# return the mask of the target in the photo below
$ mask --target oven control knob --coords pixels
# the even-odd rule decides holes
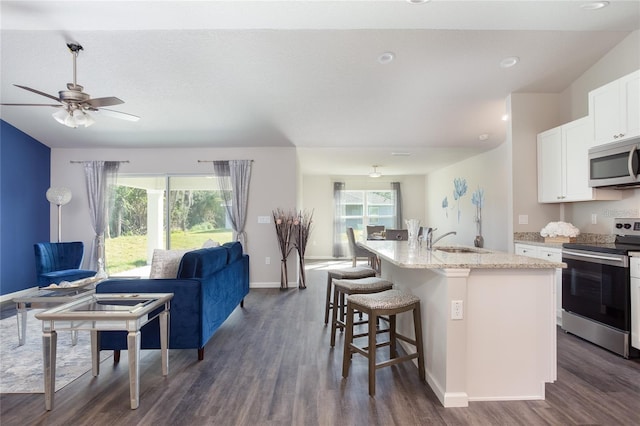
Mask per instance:
[[[625,229],[631,229],[631,224],[627,223],[625,223],[624,226]]]
[[[617,229],[622,229],[623,225],[624,224],[618,223],[616,223],[615,226]]]

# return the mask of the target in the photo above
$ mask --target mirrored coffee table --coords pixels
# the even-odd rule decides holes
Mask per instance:
[[[45,402],[46,410],[52,410],[54,403],[57,332],[61,330],[87,330],[91,332],[92,370],[93,377],[99,375],[99,362],[98,333],[105,330],[128,331],[127,348],[129,364],[130,396],[131,409],[136,409],[139,405],[139,368],[141,327],[159,317],[162,372],[163,377],[168,374],[168,324],[170,301],[173,297],[173,293],[148,293],[132,294],[120,293],[114,294],[104,293],[84,295],[72,301],[37,314],[34,316],[43,322],[43,347]]]
[[[26,337],[26,329],[28,314],[28,307],[35,309],[44,309],[54,307],[66,303],[95,292],[95,282],[88,285],[75,287],[63,287],[53,288],[47,287],[35,289],[19,297],[12,299],[16,303],[17,313],[17,321],[19,346],[24,345]],[[77,344],[77,334],[72,330],[72,345]]]

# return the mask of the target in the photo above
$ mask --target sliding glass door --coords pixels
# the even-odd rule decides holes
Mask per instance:
[[[148,269],[152,259],[154,249],[194,249],[202,247],[204,243],[210,240],[220,243],[231,241],[232,233],[226,213],[225,207],[217,187],[214,176],[125,176],[118,177],[113,208],[109,213],[109,222],[105,240],[107,272],[112,275],[148,276]]]

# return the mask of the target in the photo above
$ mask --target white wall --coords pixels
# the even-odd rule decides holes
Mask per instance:
[[[568,122],[579,118],[588,115],[588,92],[630,73],[640,68],[640,31],[635,31],[628,36],[571,84],[567,89],[560,94],[562,99],[562,116],[563,122]]]
[[[492,150],[429,174],[427,178],[426,193],[427,226],[439,229],[434,234],[435,238],[449,231],[456,231],[458,235],[446,237],[438,243],[444,245],[454,243],[472,246],[476,235],[475,208],[471,201],[472,193],[479,188],[484,189],[484,206],[482,210],[482,232],[486,248],[505,251],[509,251],[508,216],[510,167],[509,166],[509,147],[505,143]],[[464,178],[467,183],[467,193],[455,202],[453,195],[455,178]],[[448,208],[443,208],[442,203],[445,196],[448,201]],[[458,219],[458,209],[460,214]]]
[[[578,114],[585,115],[588,110],[588,92],[630,73],[640,68],[640,31],[635,31],[627,37],[572,84],[562,95],[565,100],[564,105],[571,117],[568,121],[579,118]],[[583,232],[608,234],[613,232],[613,217],[640,217],[640,189],[623,190],[623,199],[619,201],[596,201],[566,204],[565,220],[571,222]],[[597,216],[597,224],[591,224],[591,216],[594,212]]]
[[[209,163],[198,163],[199,160],[253,159],[253,163],[246,229],[247,235],[247,252],[250,256],[250,277],[252,286],[280,286],[279,252],[273,223],[257,224],[257,216],[270,216],[275,208],[296,209],[297,175],[295,148],[253,148],[231,149],[191,148],[187,149],[53,149],[51,155],[51,186],[68,186],[74,195],[72,201],[63,208],[63,239],[67,241],[82,240],[89,247],[93,239],[93,231],[90,223],[83,167],[80,163],[71,165],[70,161],[98,160],[126,160],[130,162],[121,165],[120,172],[128,174],[154,174],[158,175],[175,174],[202,174],[211,172],[213,166]],[[57,213],[51,208],[51,240],[57,239]],[[294,283],[296,279],[295,257],[291,256],[289,263],[289,282]],[[265,265],[265,257],[271,257],[271,265]]]
[[[314,211],[314,221],[310,241],[305,256],[310,259],[327,259],[332,257],[333,235],[333,220],[334,216],[333,203],[333,183],[338,181],[345,182],[347,189],[356,190],[390,189],[390,182],[400,182],[403,206],[403,215],[404,219],[416,218],[424,222],[425,218],[425,176],[421,175],[393,176],[385,176],[375,179],[371,178],[347,176],[311,175],[303,175],[302,208]]]
[[[562,124],[559,111],[559,102],[560,98],[558,94],[515,93],[510,96],[510,105],[512,142],[513,216],[513,232],[539,232],[549,221],[559,221],[560,209],[558,204],[539,204],[537,196],[537,134],[544,131]],[[519,216],[526,216],[528,224],[520,224]]]

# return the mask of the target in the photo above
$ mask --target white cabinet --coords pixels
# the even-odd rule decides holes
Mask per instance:
[[[640,257],[631,257],[630,265],[631,275],[631,346],[640,350]]]
[[[557,248],[531,245],[520,243],[515,243],[515,254],[540,259],[548,260],[554,262],[562,262],[562,248]],[[558,325],[562,325],[562,271],[559,267],[556,271],[556,321]]]
[[[593,140],[591,129],[591,117],[585,117],[541,133],[537,136],[538,201],[542,203],[552,203],[597,200],[619,200],[622,194],[618,191],[612,190],[595,189],[588,186],[588,149],[592,146]]]
[[[594,145],[600,145],[640,135],[640,69],[630,74],[599,88],[589,92],[589,113],[593,118],[593,125]]]

